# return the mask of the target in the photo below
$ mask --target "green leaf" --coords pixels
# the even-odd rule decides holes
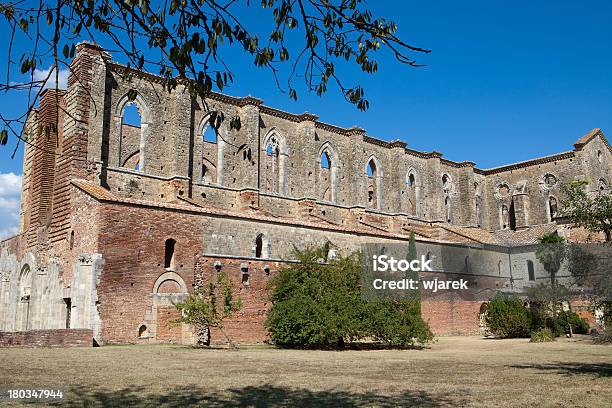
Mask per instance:
[[[8,141],[8,131],[5,129],[3,129],[0,133],[0,145],[6,145]]]
[[[30,70],[31,64],[29,59],[27,58],[25,58],[22,63],[21,68],[21,73],[25,73]]]
[[[127,96],[129,101],[134,101],[136,99],[137,95],[137,91],[134,89],[132,89],[128,91]]]
[[[216,75],[216,84],[220,91],[223,89],[223,85],[224,85],[222,77],[220,72],[217,72]]]

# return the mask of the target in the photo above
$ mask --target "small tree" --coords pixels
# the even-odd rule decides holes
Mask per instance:
[[[555,232],[543,236],[538,240],[540,245],[536,252],[536,257],[550,275],[551,287],[556,286],[556,275],[560,268],[562,263],[565,258],[565,239]]]
[[[230,318],[233,314],[241,309],[242,303],[240,299],[233,300],[233,289],[231,281],[224,272],[219,272],[216,277],[210,280],[208,287],[196,289],[193,294],[190,294],[185,301],[175,304],[175,306],[181,313],[181,317],[172,321],[171,324],[187,324],[192,325],[198,335],[198,345],[203,346],[209,346],[211,336],[209,331],[213,328],[219,329],[223,334],[232,348],[236,347],[230,338],[224,330],[224,322],[226,318]],[[220,296],[222,303],[217,302]]]
[[[585,179],[561,186],[565,197],[563,201],[562,215],[566,216],[577,226],[585,227],[588,231],[596,233],[604,232],[606,242],[612,241],[612,194],[601,191],[597,194],[588,194],[586,190],[588,183]]]

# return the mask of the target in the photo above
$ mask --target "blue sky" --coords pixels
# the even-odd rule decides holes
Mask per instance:
[[[249,61],[240,55],[230,54],[229,61],[238,65],[234,67],[235,83],[223,92],[238,96],[250,94],[263,99],[267,105],[298,113],[305,111],[316,113],[324,121],[343,126],[360,125],[371,135],[386,140],[402,139],[412,148],[428,151],[437,150],[449,159],[475,161],[478,167],[486,168],[571,149],[572,144],[582,135],[594,127],[601,127],[605,133],[612,133],[612,23],[612,1],[524,1],[502,2],[480,1],[414,1],[408,2],[370,1],[375,14],[391,17],[399,24],[399,35],[412,44],[433,50],[431,54],[418,57],[427,67],[415,69],[395,63],[391,58],[380,59],[379,73],[370,77],[354,69],[342,70],[349,83],[360,83],[365,87],[371,106],[365,114],[344,101],[339,91],[333,86],[323,98],[307,94],[302,87],[298,102],[294,102],[276,88],[269,73],[252,67]],[[14,138],[8,146],[0,147],[0,173],[21,173],[21,152],[11,161]],[[0,94],[0,109],[7,114],[24,107],[24,95]],[[246,15],[256,25],[261,15],[253,9]],[[0,75],[5,75],[5,56],[0,61]],[[0,49],[5,50],[6,37],[0,40]]]

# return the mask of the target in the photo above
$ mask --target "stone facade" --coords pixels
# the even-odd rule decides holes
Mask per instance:
[[[370,137],[362,128],[343,128],[321,122],[316,115],[306,113],[298,115],[277,110],[252,97],[239,98],[213,93],[204,103],[190,98],[183,85],[170,93],[164,90],[162,77],[133,71],[130,80],[125,79],[126,67],[114,63],[106,52],[90,44],[79,44],[66,91],[46,91],[26,127],[29,134],[40,135],[25,151],[20,235],[0,243],[0,331],[71,328],[90,328],[98,343],[170,341],[187,343],[193,340],[189,327],[166,324],[177,316],[172,303],[185,297],[192,289],[195,277],[205,279],[221,267],[228,272],[246,308],[227,327],[238,341],[257,342],[267,339],[263,324],[269,303],[266,285],[277,269],[291,260],[291,248],[331,242],[338,253],[349,254],[367,243],[406,244],[410,231],[416,232],[419,252],[433,255],[457,246],[466,264],[450,271],[439,269],[439,274],[464,273],[493,292],[502,288],[520,289],[545,275],[536,265],[530,280],[527,261],[535,257],[528,249],[522,256],[516,244],[532,244],[544,233],[556,230],[571,237],[571,232],[558,223],[561,184],[577,178],[588,179],[591,191],[608,190],[612,177],[612,147],[598,128],[579,139],[571,151],[492,169],[478,169],[473,162],[454,162],[443,158],[442,153],[413,151],[402,141],[387,142]],[[423,313],[437,333],[477,331],[481,302],[449,299],[423,303]],[[240,116],[240,130],[231,130],[227,119],[216,132],[208,123],[211,111],[222,111],[226,118]],[[131,103],[139,109],[140,125],[127,124],[123,114]],[[467,256],[480,257],[478,270],[469,269]],[[66,111],[57,127],[52,125],[59,106]],[[127,97],[130,91],[137,91],[135,101]]]

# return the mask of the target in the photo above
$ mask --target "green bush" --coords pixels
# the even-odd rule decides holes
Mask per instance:
[[[559,315],[557,320],[562,329],[564,333],[570,333],[569,327],[570,323],[572,327],[572,332],[575,334],[588,334],[590,327],[589,323],[584,319],[579,316],[575,313],[570,311],[562,311]]]
[[[509,295],[499,294],[489,302],[486,321],[490,331],[497,336],[504,338],[523,337],[528,337],[530,331],[531,321],[529,312],[520,299],[513,295]]]
[[[405,346],[429,342],[433,336],[427,324],[420,316],[420,304],[416,301],[366,300],[362,299],[360,288],[361,263],[357,255],[330,261],[327,265],[319,261],[327,256],[327,247],[316,249],[310,249],[303,251],[295,251],[295,255],[300,262],[291,264],[280,270],[278,275],[271,280],[272,305],[266,323],[272,342],[280,346],[293,347],[343,347],[346,342],[368,339],[373,339],[392,346]]]
[[[551,329],[547,328],[543,328],[531,333],[531,337],[530,342],[550,342],[555,341],[556,336],[555,335]]]

